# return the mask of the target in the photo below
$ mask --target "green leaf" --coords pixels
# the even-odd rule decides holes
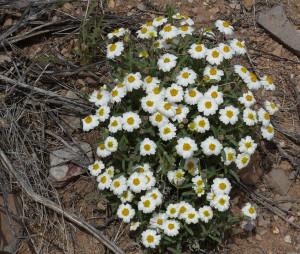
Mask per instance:
[[[167,247],[168,250],[173,253],[180,254],[181,252],[176,249],[171,247]]]
[[[96,0],[95,2],[93,2],[89,8],[87,13],[86,18],[88,18],[97,4]]]
[[[164,235],[163,238],[169,242],[174,243],[176,243],[176,240],[169,237],[170,236]]]
[[[184,192],[180,195],[185,196],[195,195],[195,192],[191,191],[188,191]]]
[[[184,226],[188,233],[192,236],[194,236],[194,233],[192,229],[185,224],[184,225]]]
[[[209,236],[210,238],[215,241],[219,243],[221,242],[221,239],[217,237],[210,235]]]
[[[236,180],[239,184],[240,180],[240,179],[236,172],[235,172],[231,169],[230,168],[229,172]]]

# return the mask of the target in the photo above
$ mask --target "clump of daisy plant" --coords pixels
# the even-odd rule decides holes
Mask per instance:
[[[186,15],[172,13],[172,8],[168,7],[169,18],[160,16],[142,25],[135,35],[124,28],[117,29],[108,34],[107,57],[112,68],[110,83],[89,94],[89,101],[95,105],[95,113],[82,119],[84,132],[94,129],[100,132],[103,138],[96,143],[97,160],[88,168],[91,174],[95,176],[99,190],[108,199],[117,218],[126,223],[146,249],[151,250],[155,253],[180,252],[187,246],[195,248],[208,238],[219,242],[224,236],[224,232],[241,219],[256,219],[256,211],[249,202],[242,210],[243,218],[232,216],[230,212],[232,179],[239,181],[236,170],[244,168],[248,165],[259,144],[261,138],[271,140],[274,135],[274,128],[271,122],[271,116],[279,110],[272,101],[257,104],[259,90],[272,91],[276,88],[272,79],[267,76],[260,77],[239,64],[247,51],[245,42],[237,39],[225,40],[223,34],[230,35],[234,33],[234,28],[227,21],[219,20],[213,26],[203,28],[195,27],[192,19]]]

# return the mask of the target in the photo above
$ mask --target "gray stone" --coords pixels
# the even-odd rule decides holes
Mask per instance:
[[[137,7],[138,9],[143,11],[147,9],[146,8],[144,4],[138,4]]]
[[[300,36],[297,32],[296,28],[292,25],[287,17],[285,10],[283,6],[277,6],[265,11],[263,11],[258,14],[257,23],[263,27],[267,31],[272,35],[279,41],[292,51],[300,57]]]
[[[292,206],[292,203],[290,202],[285,202],[283,203],[279,203],[278,206],[283,209],[286,210],[290,210]],[[288,200],[289,200],[292,198],[288,195],[284,196],[280,196],[275,199],[275,201]]]
[[[267,230],[264,230],[260,232],[259,235],[263,236],[264,235],[267,233]]]
[[[256,228],[256,223],[252,220],[248,220],[250,221],[243,221],[241,225],[242,228],[247,232],[251,232],[255,230]]]
[[[189,3],[193,3],[195,1],[193,0],[188,0]]]
[[[279,169],[273,169],[270,173],[265,176],[264,179],[265,183],[271,188],[278,194],[284,196],[286,196],[293,182],[292,182],[283,170]]]

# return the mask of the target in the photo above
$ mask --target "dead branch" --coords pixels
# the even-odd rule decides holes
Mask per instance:
[[[84,229],[101,242],[109,249],[113,252],[119,254],[124,254],[124,252],[120,249],[98,230],[90,224],[80,218],[74,214],[68,212],[64,210],[55,203],[49,199],[41,196],[36,193],[32,190],[18,173],[0,147],[0,158],[3,165],[9,173],[13,175],[18,183],[30,198],[36,202],[37,202],[52,210],[58,214],[64,217],[79,227]]]

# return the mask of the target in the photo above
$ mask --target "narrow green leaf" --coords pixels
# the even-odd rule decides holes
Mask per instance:
[[[184,226],[188,233],[192,236],[194,236],[194,233],[192,229],[185,224],[184,225]]]

